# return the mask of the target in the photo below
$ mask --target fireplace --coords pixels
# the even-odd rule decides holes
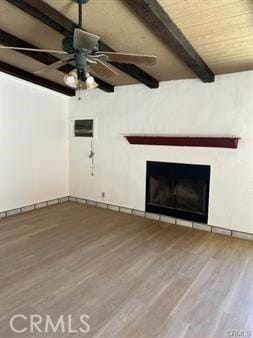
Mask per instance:
[[[195,165],[174,163],[154,162],[147,161],[146,189],[146,211],[148,212],[161,214],[183,219],[204,223],[208,223],[209,184],[210,182],[210,166],[204,165]]]

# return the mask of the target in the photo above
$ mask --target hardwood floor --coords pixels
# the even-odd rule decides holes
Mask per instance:
[[[253,336],[253,246],[252,242],[154,221],[149,219],[73,203],[66,203],[55,206],[8,218],[0,221],[0,337],[70,337],[135,338],[139,337],[194,338],[218,338],[232,336],[230,330],[245,330],[245,334]],[[40,314],[43,318],[41,329],[48,313],[56,322],[60,315],[72,316],[72,330],[80,327],[79,317],[83,314],[89,315],[90,333],[59,332],[35,333],[14,334],[9,327],[9,320],[15,314]],[[16,328],[21,329],[30,321],[22,319],[15,321]]]

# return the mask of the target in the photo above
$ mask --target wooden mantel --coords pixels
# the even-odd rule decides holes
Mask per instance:
[[[126,135],[125,137],[130,144],[143,145],[148,145],[171,146],[194,147],[204,147],[227,148],[237,148],[240,138],[236,137],[198,137],[182,136],[178,137],[172,136],[166,136],[132,135]]]

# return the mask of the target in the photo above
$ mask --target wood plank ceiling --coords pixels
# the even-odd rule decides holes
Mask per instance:
[[[222,74],[253,69],[253,0],[211,0],[207,1],[197,0],[159,0],[159,3],[182,32],[197,52],[215,74]],[[105,43],[119,52],[127,52],[157,55],[158,59],[157,65],[153,67],[141,67],[143,71],[159,81],[195,78],[196,76],[178,56],[130,9],[125,0],[91,0],[83,7],[84,27],[88,31],[99,35]],[[15,6],[6,0],[0,0],[0,29],[13,35],[39,48],[54,49],[61,49],[61,34]],[[42,62],[13,51],[0,50],[0,61],[5,62],[28,72],[32,72],[44,66]],[[77,4],[72,0],[43,0],[48,4],[68,18],[77,23]],[[111,79],[101,79],[114,86],[138,83],[136,79],[117,69],[119,76]],[[52,71],[39,76],[63,85],[63,73],[59,71]]]

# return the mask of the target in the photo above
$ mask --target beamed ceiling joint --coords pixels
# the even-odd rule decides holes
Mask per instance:
[[[214,82],[214,74],[200,56],[169,16],[158,2],[157,0],[122,0],[128,5],[130,10],[134,12],[149,28],[154,33],[191,69],[203,82]]]

